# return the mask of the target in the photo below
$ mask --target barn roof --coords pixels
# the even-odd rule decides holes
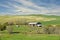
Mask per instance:
[[[30,24],[42,24],[39,22],[29,22],[31,23],[27,23]]]
[[[37,22],[31,22],[28,24],[37,24]]]

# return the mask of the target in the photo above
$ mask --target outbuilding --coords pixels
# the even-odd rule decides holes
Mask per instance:
[[[33,26],[42,27],[42,23],[40,22],[31,22],[27,24],[30,24],[28,25],[35,27]]]

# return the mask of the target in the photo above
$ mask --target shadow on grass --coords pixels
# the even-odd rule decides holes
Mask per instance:
[[[10,34],[17,34],[21,32],[19,32],[13,32]]]

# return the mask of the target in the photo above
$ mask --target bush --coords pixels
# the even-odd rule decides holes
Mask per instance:
[[[51,25],[47,25],[49,26],[45,27],[45,33],[48,34],[54,34],[55,33],[54,30],[55,32],[55,27]]]
[[[28,22],[25,20],[17,20],[15,23],[18,25],[26,25]]]
[[[60,34],[60,26],[56,26],[55,29],[54,33],[55,31],[55,34]]]
[[[45,32],[44,33],[44,28],[43,27],[39,27],[37,30],[37,33],[40,34],[44,34]]]
[[[13,27],[11,26],[7,26],[7,30],[9,34],[11,34],[13,30]]]
[[[2,27],[3,28],[1,24],[0,25],[0,31],[2,31]]]
[[[6,30],[6,26],[5,25],[1,25],[0,23],[0,31]]]
[[[45,27],[45,33],[48,34],[60,34],[60,25],[47,25],[49,26]]]

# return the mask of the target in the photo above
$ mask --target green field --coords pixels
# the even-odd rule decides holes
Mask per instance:
[[[56,35],[51,35],[39,34],[10,34],[12,35],[8,34],[2,34],[4,35],[0,36],[0,40],[60,40],[60,36]]]
[[[22,22],[24,21],[31,22],[40,22],[44,25],[55,24],[59,24],[60,26],[60,16],[56,16],[50,15],[51,16],[45,15],[29,15],[25,16],[0,16],[0,23],[3,23],[9,21],[16,22],[18,20]]]
[[[31,32],[33,33],[30,32],[32,29],[26,25],[27,26],[23,25],[20,25],[19,29],[18,27],[17,29],[15,25],[12,25],[14,33],[15,32],[20,32],[18,33],[10,34],[6,31],[8,30],[0,31],[0,40],[60,40],[60,35],[58,34],[37,34],[35,33],[37,28],[33,28],[35,29]],[[2,24],[6,22],[12,22],[16,23],[18,19],[21,23],[24,23],[25,21],[28,22],[41,22],[43,26],[52,25],[50,24],[55,25],[60,25],[60,16],[54,16],[40,15],[31,15],[27,16],[0,16],[0,23]]]

